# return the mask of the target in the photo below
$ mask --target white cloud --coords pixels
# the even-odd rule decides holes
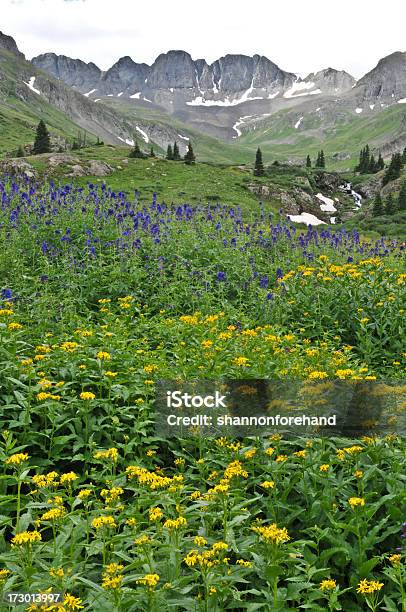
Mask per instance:
[[[139,2],[131,0],[13,0],[2,0],[1,30],[15,37],[20,48],[29,58],[43,52],[50,51],[93,61],[105,70],[121,56],[130,55],[135,61],[151,63],[159,53],[175,48],[189,51],[194,59],[204,57],[210,62],[227,53],[263,54],[286,70],[306,74],[329,66],[347,70],[358,77],[374,67],[380,58],[396,50],[405,50],[404,25],[406,18],[406,3],[402,0],[387,0],[384,10],[375,11],[371,3],[366,11],[364,3],[344,0],[326,5],[325,0],[314,0],[311,4],[296,0],[280,3],[258,0],[251,9],[244,0],[235,0],[231,3],[206,0],[199,8],[198,18],[190,0]]]

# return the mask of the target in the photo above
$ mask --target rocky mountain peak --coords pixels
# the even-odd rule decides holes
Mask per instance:
[[[0,31],[0,49],[2,49],[13,53],[24,59],[26,59],[25,58],[24,54],[20,52],[17,45],[13,37],[7,35]]]
[[[189,53],[181,50],[171,50],[166,53],[159,55],[151,67],[147,82],[149,89],[165,89],[176,88],[180,89],[197,87],[197,78],[195,65]]]
[[[33,65],[70,85],[81,89],[85,89],[100,79],[102,72],[93,62],[87,63],[79,59],[73,59],[63,55],[57,55],[54,53],[45,53],[33,58],[31,61]]]
[[[356,79],[346,71],[342,70],[338,70],[331,67],[328,67],[317,72],[309,74],[304,80],[306,82],[311,82],[324,93],[343,93],[351,89],[356,84]]]
[[[358,81],[356,91],[359,101],[376,99],[385,100],[392,102],[406,97],[406,52],[401,52],[397,51],[381,59],[375,67]]]

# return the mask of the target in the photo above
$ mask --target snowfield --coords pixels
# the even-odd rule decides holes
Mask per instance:
[[[325,196],[324,197],[321,193],[317,193],[319,194],[316,194],[316,198],[317,198],[324,203],[320,205],[320,207],[321,211],[326,212],[336,212],[337,210],[334,205],[334,200]]]
[[[284,98],[292,98],[301,96],[312,95],[322,93],[320,89],[316,89],[312,91],[307,90],[312,90],[315,86],[315,83],[311,82],[295,82],[290,89],[287,90],[283,95]]]
[[[316,225],[325,224],[325,222],[324,222],[319,219],[314,215],[309,213],[304,212],[300,215],[287,215],[287,216],[290,220],[291,221],[297,223],[303,223],[307,225]]]
[[[138,126],[136,126],[136,130],[140,133],[143,138],[146,144],[147,143],[149,142],[149,138],[145,131],[144,131]]]
[[[29,89],[39,95],[41,95],[41,92],[37,89],[34,86],[34,85],[36,78],[35,76],[34,76],[30,78],[28,84],[27,82],[23,82],[29,87]]]
[[[202,92],[202,96],[197,96],[194,100],[186,102],[187,105],[192,106],[222,106],[226,107],[231,106],[235,106],[243,103],[247,101],[255,100],[264,99],[263,97],[259,96],[250,97],[250,95],[253,91],[253,79],[251,85],[240,97],[233,100],[230,100],[228,96],[223,100],[208,100],[204,98],[204,92]]]

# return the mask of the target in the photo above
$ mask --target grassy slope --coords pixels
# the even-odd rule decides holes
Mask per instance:
[[[323,138],[317,137],[311,131],[308,133],[295,129],[291,117],[291,111],[284,110],[269,119],[261,122],[261,127],[244,134],[239,140],[242,145],[255,147],[260,145],[265,157],[269,159],[286,159],[293,156],[304,159],[308,153],[313,159],[322,147],[327,157],[329,168],[336,170],[345,170],[354,166],[358,158],[359,150],[367,143],[376,148],[386,139],[398,136],[402,131],[401,122],[405,114],[406,108],[400,104],[382,111],[375,115],[359,116],[351,118],[346,122],[323,130]],[[344,153],[350,154],[350,159],[338,161],[332,158],[334,153]],[[310,124],[310,128],[315,128],[319,125],[314,118],[314,125]],[[282,140],[292,142],[283,144]]]
[[[189,137],[193,144],[194,149],[198,152],[199,158],[204,161],[210,161],[221,164],[237,164],[248,163],[252,161],[253,154],[253,150],[251,146],[238,145],[220,140],[216,138],[203,133],[183,123],[164,111],[156,108],[150,108],[136,104],[123,101],[119,101],[109,98],[103,98],[103,103],[108,106],[127,119],[135,123],[138,121],[145,125],[152,124],[155,126],[160,126],[164,129],[168,127],[174,130],[178,134]],[[141,139],[140,146],[148,150],[148,145],[144,145]],[[155,151],[162,151],[159,147],[155,147]]]
[[[374,114],[354,117],[351,113],[344,111],[343,122],[324,128],[319,116],[313,113],[306,113],[306,130],[295,129],[291,109],[286,109],[256,124],[256,129],[243,133],[242,137],[230,142],[221,141],[189,127],[162,110],[107,98],[103,102],[133,124],[138,121],[144,124],[151,123],[165,130],[170,130],[189,137],[192,141],[200,160],[222,164],[234,164],[251,163],[257,147],[261,146],[266,164],[276,159],[283,160],[290,158],[304,159],[308,153],[314,158],[321,147],[326,151],[329,169],[347,170],[355,164],[360,148],[367,143],[376,147],[386,138],[398,136],[402,132],[401,123],[406,109],[401,105],[397,105]],[[78,126],[42,98],[27,90],[27,101],[22,100],[17,93],[22,81],[22,74],[34,71],[29,62],[25,62],[11,53],[0,50],[0,155],[17,149],[18,145],[32,142],[35,128],[39,118],[43,118],[54,135],[72,139],[78,132]],[[340,161],[332,157],[336,152],[350,154],[350,159]],[[155,145],[155,149],[160,152],[159,147]]]
[[[22,82],[21,71],[24,66],[24,62],[11,53],[0,50],[0,158],[4,153],[14,151],[21,145],[32,143],[34,139],[36,126],[41,118],[46,122],[52,135],[62,137],[70,140],[77,135],[78,131],[84,132],[65,115],[50,104],[42,97],[33,93],[27,88],[27,94],[32,97],[24,101],[18,96],[16,85]],[[26,62],[27,71],[32,70],[30,64]],[[94,135],[87,134],[91,140],[95,140]]]
[[[188,166],[181,162],[170,162],[162,158],[128,159],[128,147],[92,146],[72,153],[83,163],[91,159],[95,159],[106,162],[114,168],[114,172],[105,178],[91,176],[76,178],[74,183],[82,185],[89,181],[96,182],[105,181],[111,188],[128,192],[140,191],[142,199],[147,201],[151,199],[153,192],[157,192],[161,201],[181,203],[186,202],[195,203],[208,201],[242,207],[246,210],[258,210],[258,198],[247,189],[246,185],[254,180],[251,171],[233,166],[220,166],[204,163]],[[47,156],[34,156],[26,158],[41,174],[46,172],[47,167],[46,160]],[[53,178],[66,180],[67,167],[59,166]],[[267,208],[277,210],[279,203],[268,203]],[[264,179],[263,184],[270,182]]]

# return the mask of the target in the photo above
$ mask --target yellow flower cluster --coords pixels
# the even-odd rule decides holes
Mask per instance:
[[[104,451],[98,451],[93,455],[95,459],[106,460],[110,460],[114,463],[116,463],[118,459],[118,449],[113,447]]]
[[[131,479],[136,478],[141,485],[145,485],[151,490],[162,489],[170,486],[175,482],[182,482],[183,478],[182,475],[176,475],[172,478],[161,476],[155,472],[151,472],[144,468],[137,466],[128,466],[126,469],[127,478]]]
[[[19,546],[30,545],[36,542],[40,542],[42,539],[41,533],[35,530],[33,531],[27,531],[21,532],[17,534],[12,538],[11,542],[12,546]]]
[[[51,521],[56,521],[61,518],[65,515],[65,511],[64,507],[57,507],[51,509],[43,514],[40,519],[42,522]]]
[[[123,495],[124,491],[122,487],[113,487],[110,489],[104,489],[100,492],[101,497],[105,499],[106,504],[113,504],[119,501],[120,500],[120,496]]]
[[[32,480],[38,488],[44,488],[52,486],[58,486],[58,474],[56,471],[52,471],[46,474],[36,475],[32,476]]]
[[[392,565],[396,566],[400,565],[401,560],[402,556],[401,554],[394,554],[389,557],[389,561],[393,564]]]
[[[80,395],[80,399],[84,400],[85,401],[90,401],[95,399],[95,394],[91,392],[81,392]]]
[[[352,497],[350,498],[349,498],[348,502],[351,507],[364,506],[365,506],[365,500],[364,498],[356,497]]]
[[[228,549],[228,545],[224,542],[219,541],[213,544],[211,548],[201,552],[195,549],[189,551],[184,560],[185,564],[189,567],[193,567],[198,564],[201,567],[209,568],[213,567],[221,562],[222,553]],[[225,561],[228,562],[228,559]]]
[[[94,529],[99,530],[105,527],[108,528],[113,528],[113,529],[117,527],[117,525],[114,519],[111,515],[107,515],[109,516],[96,517],[98,518],[93,519],[91,524]]]
[[[115,563],[110,563],[106,568],[102,576],[102,587],[107,590],[114,590],[120,588],[124,577],[121,573],[125,566]]]
[[[61,398],[61,396],[52,394],[53,393],[45,392],[39,392],[36,397],[37,397],[38,401],[44,401],[48,399],[53,399],[51,400],[59,401]]]
[[[160,578],[158,574],[145,574],[144,576],[136,580],[137,584],[145,586],[149,589],[155,589],[159,582]]]
[[[182,528],[187,526],[187,520],[182,516],[180,516],[175,519],[168,519],[164,522],[163,527],[171,531]]]
[[[63,484],[69,484],[73,482],[79,478],[77,474],[75,472],[71,471],[72,472],[65,473],[60,476],[60,483]]]
[[[364,579],[359,582],[357,590],[357,593],[364,594],[371,594],[377,591],[379,591],[383,588],[384,584],[374,580],[369,581],[366,579]]]
[[[28,460],[29,456],[27,453],[16,453],[7,458],[5,462],[7,465],[18,466],[22,463]]]
[[[332,590],[336,588],[337,584],[335,580],[333,579],[324,579],[320,584],[320,590],[323,591]]]
[[[163,514],[161,508],[157,507],[151,507],[149,510],[149,520],[150,522],[154,522],[158,521],[162,518]]]
[[[251,529],[259,534],[264,541],[268,543],[273,543],[279,545],[288,541],[291,539],[288,533],[286,528],[278,528],[275,522],[270,525],[266,526],[255,526]]]

